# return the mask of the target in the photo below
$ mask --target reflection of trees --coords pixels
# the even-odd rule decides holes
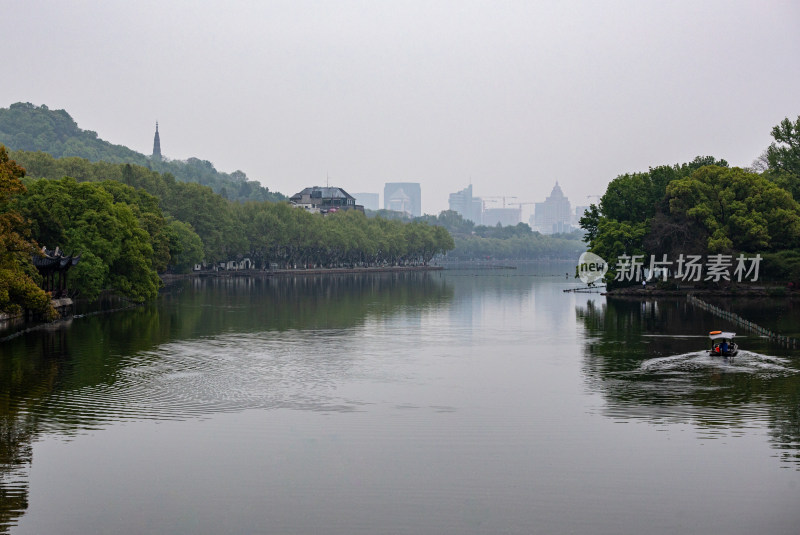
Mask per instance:
[[[35,438],[37,425],[35,407],[39,400],[51,392],[58,381],[58,364],[64,338],[56,331],[19,341],[24,342],[22,350],[4,352],[0,365],[0,391],[7,393],[0,400],[0,532],[4,532],[24,514],[28,504],[28,472],[32,459],[32,443]],[[43,357],[46,353],[55,357]]]
[[[28,506],[28,494],[27,471],[31,463],[32,433],[29,424],[24,421],[18,421],[10,415],[3,415],[0,420],[0,532],[4,533],[11,524],[16,523],[17,519],[23,515]]]
[[[452,300],[452,288],[439,276],[425,272],[389,272],[389,273],[287,276],[272,278],[233,277],[190,281],[181,293],[166,297],[168,308],[173,313],[200,309],[195,325],[180,321],[180,331],[175,338],[192,338],[200,334],[204,336],[234,328],[239,332],[282,331],[292,329],[343,329],[362,324],[366,318],[381,318],[410,308],[434,306]],[[204,291],[191,292],[190,286]]]
[[[9,528],[26,511],[28,496],[28,471],[32,462],[32,443],[39,434],[54,430],[70,434],[95,421],[105,408],[94,405],[87,415],[80,406],[60,403],[64,395],[100,385],[112,385],[125,377],[126,369],[137,364],[136,356],[168,342],[213,336],[225,332],[252,332],[315,329],[345,329],[362,324],[369,318],[381,318],[406,311],[442,305],[452,300],[453,291],[443,278],[429,273],[350,274],[263,279],[246,278],[190,280],[172,289],[155,302],[145,306],[108,314],[89,316],[44,327],[3,342],[0,357],[0,387],[5,395],[0,398],[0,532]]]
[[[584,307],[577,307],[576,314],[586,330],[587,347],[583,369],[589,386],[603,394],[607,402],[606,413],[611,417],[624,419],[639,418],[655,422],[690,422],[704,430],[744,429],[755,422],[767,422],[771,429],[773,445],[781,450],[785,459],[800,462],[800,374],[784,369],[741,369],[746,355],[730,361],[704,362],[700,351],[706,348],[707,338],[703,335],[718,326],[720,321],[710,315],[694,309],[684,300],[645,301],[608,298],[606,304],[598,305],[591,301]],[[769,352],[768,343],[748,336],[747,350]],[[671,365],[657,365],[668,361],[670,357],[676,359]]]

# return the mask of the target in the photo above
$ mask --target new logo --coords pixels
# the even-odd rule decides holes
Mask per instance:
[[[608,271],[609,267],[607,263],[602,258],[595,254],[587,251],[580,256],[578,266],[578,275],[581,281],[588,284],[591,284],[598,280],[602,279]]]

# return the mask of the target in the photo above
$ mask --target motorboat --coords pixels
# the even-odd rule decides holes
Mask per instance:
[[[735,356],[738,352],[738,346],[734,341],[736,333],[732,332],[716,331],[712,331],[708,334],[711,341],[711,347],[708,353],[712,356]]]

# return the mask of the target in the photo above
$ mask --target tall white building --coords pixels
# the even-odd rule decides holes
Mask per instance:
[[[551,234],[571,231],[572,212],[569,200],[564,195],[557,181],[554,188],[544,202],[535,203],[535,209],[532,223],[532,229],[543,234]]]

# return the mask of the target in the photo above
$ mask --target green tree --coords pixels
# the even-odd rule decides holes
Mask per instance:
[[[780,123],[773,128],[771,134],[775,141],[767,148],[766,157],[770,169],[774,171],[789,173],[800,178],[800,117],[799,115],[793,123],[789,118],[783,119]]]
[[[136,189],[130,186],[111,180],[107,180],[99,183],[104,189],[113,195],[114,203],[125,203],[130,207],[136,216],[140,227],[148,233],[151,247],[153,251],[152,260],[152,267],[158,272],[165,271],[170,260],[170,241],[165,231],[166,221],[159,206],[159,199],[141,189]]]
[[[762,168],[764,160],[766,164],[766,176],[780,187],[790,192],[795,200],[800,201],[800,115],[794,123],[787,118],[772,129],[772,136],[775,141],[768,147],[763,155],[757,162]]]
[[[707,166],[698,170],[692,176],[671,182],[666,190],[671,213],[685,217],[699,225],[708,236],[707,247],[711,253],[738,251],[758,253],[795,247],[800,241],[800,206],[789,193],[760,175],[737,168],[729,169],[716,166]]]
[[[170,266],[175,272],[184,273],[191,271],[194,265],[203,262],[203,244],[201,240],[189,224],[171,218],[168,222],[165,232],[169,240],[170,258]]]
[[[15,314],[25,310],[33,311],[49,317],[55,317],[55,311],[51,306],[49,296],[36,284],[40,279],[32,262],[32,256],[36,250],[36,244],[31,240],[27,221],[10,205],[14,198],[25,193],[26,189],[21,180],[25,174],[25,170],[8,157],[5,146],[0,145],[0,311]]]
[[[133,210],[126,202],[114,202],[114,196],[101,185],[93,183],[79,183],[70,177],[56,181],[40,179],[28,183],[28,193],[18,200],[20,212],[30,219],[33,235],[41,243],[80,255],[82,260],[69,272],[74,288],[83,297],[94,300],[103,289],[112,289],[128,297],[139,301],[154,297],[157,293],[160,283],[153,267],[153,252],[148,233],[142,228]]]

